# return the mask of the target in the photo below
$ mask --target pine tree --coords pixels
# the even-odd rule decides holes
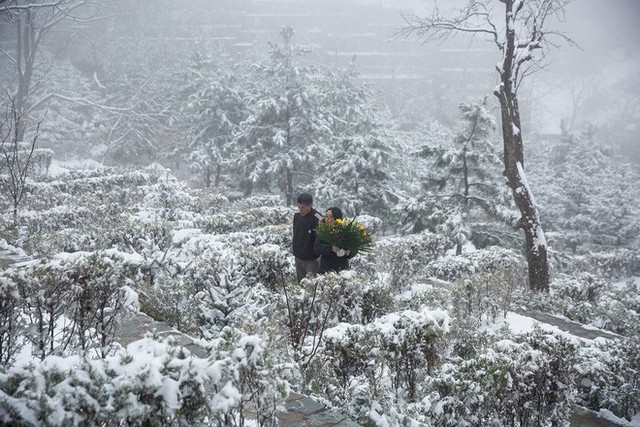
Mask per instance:
[[[424,194],[410,202],[405,200],[405,204],[413,206],[406,218],[415,228],[417,222],[433,231],[443,232],[456,242],[456,252],[461,253],[463,244],[469,241],[479,246],[485,246],[489,244],[504,243],[504,225],[515,220],[509,196],[502,182],[500,173],[502,162],[490,140],[492,133],[495,129],[495,119],[486,109],[483,104],[461,104],[459,107],[461,114],[459,129],[453,138],[452,143],[445,145],[428,145],[423,147],[418,155],[430,161],[431,169],[424,182]]]
[[[580,135],[564,135],[558,143],[546,147],[535,158],[534,169],[538,172],[534,178],[544,190],[540,196],[542,214],[552,228],[559,236],[557,244],[560,249],[565,248],[575,253],[622,248],[638,248],[640,229],[640,209],[637,202],[640,192],[637,188],[638,176],[630,167],[614,157],[611,151],[593,142],[591,132]]]
[[[281,30],[282,44],[271,44],[270,61],[265,64],[257,64],[253,66],[253,72],[248,81],[252,83],[247,89],[248,95],[245,101],[250,107],[249,115],[240,125],[238,134],[234,142],[235,161],[243,175],[243,190],[248,196],[258,185],[268,190],[276,188],[284,193],[287,205],[292,204],[295,180],[302,176],[308,176],[314,169],[314,161],[331,135],[328,115],[323,107],[323,90],[321,70],[311,66],[301,67],[295,60],[305,52],[293,44],[293,28],[286,26]]]
[[[201,175],[205,187],[220,186],[223,168],[229,165],[232,154],[231,146],[240,124],[247,114],[240,82],[236,75],[237,70],[224,64],[216,65],[210,58],[196,53],[192,58],[192,62],[187,73],[187,85],[182,91],[186,100],[181,109],[182,117],[181,127],[185,130],[186,140],[182,146],[180,156],[186,160],[191,170]]]

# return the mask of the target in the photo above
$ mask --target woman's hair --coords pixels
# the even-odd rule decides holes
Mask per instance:
[[[341,219],[343,218],[343,214],[340,208],[336,207],[331,207],[327,209],[327,211],[331,211],[334,219]]]

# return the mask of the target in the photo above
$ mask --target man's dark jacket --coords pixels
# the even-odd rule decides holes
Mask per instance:
[[[299,212],[294,215],[293,224],[293,242],[292,247],[294,256],[304,260],[314,260],[318,257],[314,251],[315,235],[315,229],[321,216],[314,208],[306,215],[302,216]]]

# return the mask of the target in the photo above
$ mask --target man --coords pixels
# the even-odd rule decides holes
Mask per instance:
[[[298,283],[308,274],[317,274],[319,267],[318,257],[314,251],[315,235],[315,229],[322,215],[313,208],[313,199],[311,195],[307,193],[303,193],[298,196],[297,205],[299,212],[294,215],[293,224],[293,253],[295,257],[295,264]]]

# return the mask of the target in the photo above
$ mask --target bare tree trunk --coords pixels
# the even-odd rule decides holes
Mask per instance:
[[[513,13],[513,0],[504,0],[507,29],[502,66],[499,70],[501,83],[494,93],[499,100],[501,112],[502,131],[504,150],[505,175],[517,206],[522,216],[518,226],[524,230],[526,243],[526,257],[528,265],[529,286],[531,290],[542,291],[549,291],[549,277],[546,242],[531,189],[527,184],[524,172],[524,155],[518,99],[513,84],[514,79],[515,33],[511,20]]]
[[[288,169],[286,171],[286,186],[285,190],[286,206],[291,206],[293,203],[293,176],[292,172]]]

